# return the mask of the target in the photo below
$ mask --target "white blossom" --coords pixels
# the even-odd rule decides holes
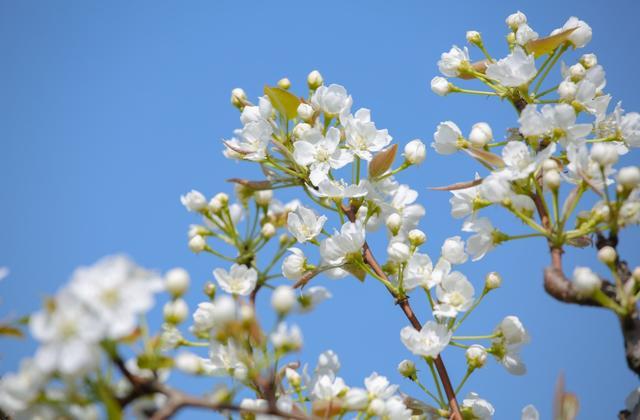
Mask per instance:
[[[299,350],[302,346],[303,342],[302,335],[300,328],[297,325],[289,326],[282,322],[278,324],[278,325],[275,331],[270,334],[270,340],[275,349],[286,351]]]
[[[474,292],[474,287],[462,273],[456,271],[445,276],[441,282],[436,288],[436,295],[439,302],[437,309],[433,311],[435,315],[445,317],[455,317],[459,312],[463,312],[469,309],[473,302]]]
[[[410,291],[417,287],[423,287],[430,289],[439,284],[442,280],[451,271],[451,264],[445,259],[440,259],[434,267],[430,258],[427,254],[416,252],[410,258],[405,269],[403,285],[405,289]]]
[[[491,420],[495,412],[494,407],[487,401],[479,397],[479,395],[473,392],[471,392],[463,399],[462,404],[463,410],[468,409],[471,413],[474,419],[481,420]]]
[[[317,186],[328,177],[328,174],[331,169],[338,169],[344,166],[354,159],[346,150],[339,147],[340,141],[340,131],[335,127],[330,127],[327,131],[326,136],[323,136],[319,129],[313,128],[305,132],[298,141],[294,143],[293,157],[297,164],[310,168],[310,179],[313,185]]]
[[[330,86],[319,86],[316,90],[311,98],[311,102],[314,107],[329,115],[338,115],[344,112],[348,112],[351,105],[351,98],[347,93],[346,89],[343,86],[335,84],[331,84]]]
[[[476,261],[484,257],[485,254],[491,250],[494,246],[493,234],[495,230],[490,220],[485,217],[480,217],[482,218],[469,219],[463,224],[462,230],[466,232],[474,232],[475,234],[468,238],[466,250],[472,256],[472,260]]]
[[[213,274],[221,288],[228,293],[232,294],[245,296],[250,294],[255,288],[257,281],[257,273],[255,269],[239,264],[233,264],[228,272],[221,268],[216,268],[213,272]]]
[[[445,78],[440,76],[436,76],[430,81],[431,90],[435,93],[440,96],[444,96],[451,91],[451,87],[449,81]]]
[[[551,143],[544,149],[536,154],[526,143],[519,141],[509,141],[504,147],[502,151],[502,157],[505,164],[506,177],[511,180],[516,180],[526,178],[540,167],[542,163],[552,155],[555,151],[556,147],[555,143]]]
[[[372,153],[379,152],[391,142],[392,138],[385,129],[379,131],[371,120],[370,111],[367,109],[361,108],[352,116],[340,118],[345,130],[345,142],[348,149],[355,155],[364,160],[370,161],[372,157]]]
[[[597,274],[594,273],[590,268],[586,267],[575,267],[573,274],[573,286],[577,293],[584,296],[590,296],[593,292],[601,287],[602,281]]]
[[[464,242],[460,236],[455,236],[446,239],[443,244],[441,250],[442,257],[448,261],[452,264],[461,264],[467,261],[468,257],[464,250]]]
[[[486,71],[487,77],[497,81],[504,86],[509,87],[518,87],[527,84],[536,74],[535,60],[533,55],[527,55],[521,46],[516,46],[508,56],[488,65]]]
[[[540,416],[538,410],[533,405],[529,404],[530,405],[525,406],[522,411],[521,420],[539,420]]]
[[[184,195],[180,197],[181,203],[190,211],[197,212],[202,210],[207,207],[207,201],[204,195],[200,192],[196,190],[192,190]]]
[[[460,75],[460,67],[469,63],[470,60],[468,50],[465,46],[462,50],[458,46],[453,46],[449,52],[442,53],[440,60],[438,62],[438,67],[441,73],[449,77],[455,77]]]
[[[368,193],[363,180],[358,184],[348,184],[343,180],[333,181],[335,180],[326,179],[318,184],[318,190],[311,189],[311,192],[320,197],[326,197],[332,199],[357,198],[364,196]]]
[[[420,331],[410,326],[404,327],[401,331],[401,340],[406,347],[414,354],[427,357],[436,358],[444,349],[449,343],[452,333],[445,325],[439,324],[433,321],[429,321],[425,323]]]
[[[432,143],[432,147],[440,154],[446,155],[455,153],[458,149],[458,142],[462,137],[462,133],[456,124],[451,121],[446,121],[439,124],[435,133],[434,134],[434,143]]]
[[[320,247],[320,254],[324,262],[328,264],[337,266],[343,264],[346,260],[348,256],[361,253],[365,238],[365,231],[359,222],[352,223],[347,221],[341,228],[340,232],[336,232],[330,237],[322,241]]]
[[[292,253],[283,260],[282,267],[282,272],[285,278],[292,280],[299,280],[303,276],[306,271],[306,258],[302,250],[298,248],[293,247],[288,249]]]
[[[590,26],[585,22],[577,18],[572,16],[565,23],[559,30],[555,30],[552,34],[575,28],[577,28],[569,35],[568,39],[575,48],[581,48],[585,46],[589,43],[592,37],[592,30]]]
[[[314,239],[322,230],[327,218],[325,215],[318,216],[313,210],[300,205],[293,211],[288,213],[287,218],[287,226],[290,233],[301,243]]]

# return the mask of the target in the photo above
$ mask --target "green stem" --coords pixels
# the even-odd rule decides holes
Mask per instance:
[[[442,389],[441,390],[440,382],[438,378],[433,365],[433,361],[431,359],[425,358],[426,361],[430,369],[433,379],[434,382],[436,386],[439,399],[441,403],[441,408],[445,407]]]
[[[480,303],[484,297],[489,292],[485,289],[480,296],[469,309],[461,318],[458,322],[450,331],[454,332],[460,327],[463,322],[473,311]]]
[[[459,393],[466,382],[475,369],[472,368],[468,368],[463,378],[458,386],[456,387],[455,392],[456,395],[459,394]]]
[[[535,86],[534,93],[537,93],[540,88],[542,83],[545,79],[549,73],[552,68],[554,67],[558,60],[564,53],[568,49],[568,44],[564,44],[560,49],[558,53],[554,52],[552,55],[552,58],[549,64],[545,69]]]
[[[489,335],[468,336],[454,336],[453,335],[452,340],[475,340],[492,339],[498,337],[498,333],[494,333]]]
[[[420,389],[433,399],[442,409],[444,407],[443,402],[440,400],[432,393],[416,378],[413,382],[420,387]]]

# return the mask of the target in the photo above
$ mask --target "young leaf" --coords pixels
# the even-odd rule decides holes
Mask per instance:
[[[274,87],[264,86],[264,93],[265,93],[276,110],[288,120],[294,119],[297,115],[297,109],[301,102],[299,98],[287,91],[278,87]]]
[[[530,41],[525,46],[525,48],[529,54],[533,53],[536,59],[537,58],[543,55],[552,53],[556,48],[567,41],[572,32],[578,28],[571,28],[551,36]]]
[[[369,165],[369,178],[375,178],[384,174],[390,168],[394,161],[398,147],[397,143],[391,147],[387,149],[382,151],[374,156]]]
[[[504,162],[501,157],[490,152],[480,149],[472,148],[464,149],[468,154],[477,159],[487,164],[497,167],[501,168],[505,166]]]

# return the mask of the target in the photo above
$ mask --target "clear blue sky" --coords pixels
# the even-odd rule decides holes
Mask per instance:
[[[229,90],[240,85],[254,98],[264,85],[287,75],[302,93],[307,72],[318,68],[329,82],[345,84],[358,106],[372,108],[374,120],[402,143],[419,136],[430,142],[437,122],[453,118],[466,132],[474,122],[487,120],[498,134],[516,124],[512,109],[498,101],[454,96],[440,99],[428,87],[440,53],[464,42],[465,30],[479,29],[492,50],[504,54],[505,17],[520,7],[538,32],[547,33],[575,14],[594,28],[594,38],[588,49],[596,53],[607,71],[607,90],[629,110],[640,110],[639,58],[632,46],[640,38],[638,2],[552,1],[523,2],[327,1],[304,7],[303,2],[163,1],[67,1],[45,2],[4,0],[0,2],[0,228],[0,265],[10,266],[12,275],[0,284],[0,314],[23,314],[37,308],[43,297],[54,292],[77,265],[91,263],[103,255],[123,251],[144,265],[164,270],[177,265],[188,267],[197,284],[206,280],[217,263],[209,257],[192,255],[186,247],[186,228],[194,220],[179,204],[179,195],[194,187],[208,194],[231,189],[224,179],[240,172],[258,177],[256,168],[223,160],[220,141],[239,125],[237,111],[228,104]],[[554,383],[560,371],[566,374],[568,388],[580,396],[582,419],[613,418],[638,380],[626,369],[617,321],[611,313],[560,304],[543,293],[541,273],[547,259],[543,242],[533,240],[498,249],[480,262],[462,268],[477,285],[488,271],[499,270],[505,278],[504,287],[489,298],[469,323],[467,332],[489,332],[505,314],[517,314],[530,329],[533,341],[523,352],[530,371],[525,377],[513,377],[495,363],[471,379],[468,386],[495,404],[498,419],[516,419],[524,405],[533,402],[548,419]],[[371,281],[362,285],[352,279],[328,283],[335,298],[301,321],[307,342],[302,359],[312,361],[325,348],[333,348],[341,357],[347,383],[357,385],[374,369],[418,395],[418,391],[395,374],[395,364],[408,355],[399,340],[399,330],[407,323],[381,287]],[[418,189],[427,211],[423,226],[430,238],[425,250],[435,256],[443,239],[459,233],[460,222],[449,218],[448,194],[429,191],[425,188],[470,178],[476,167],[467,160],[430,154],[425,164],[401,178]],[[0,373],[15,369],[19,358],[33,352],[32,342],[1,342]],[[444,355],[456,383],[464,371],[463,354],[450,349]],[[622,238],[624,257],[638,264],[637,230]],[[569,253],[569,264],[589,264],[593,250]],[[424,302],[414,299],[423,319],[427,317]],[[637,154],[625,160],[638,164]]]

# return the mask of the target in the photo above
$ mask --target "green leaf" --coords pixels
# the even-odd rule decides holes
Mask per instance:
[[[288,120],[294,119],[297,115],[297,109],[301,102],[300,99],[291,93],[281,88],[265,86],[264,89],[264,93],[265,93],[276,110]]]
[[[504,162],[501,157],[490,152],[484,150],[471,147],[471,148],[464,149],[467,153],[478,160],[499,168],[501,168],[505,166]]]
[[[366,277],[366,271],[356,264],[349,263],[351,264],[346,264],[342,267],[360,281],[363,283]]]
[[[140,354],[137,359],[137,363],[139,368],[144,369],[156,370],[169,368],[173,366],[173,360],[169,357],[158,354]]]
[[[100,399],[104,405],[108,420],[123,420],[123,414],[119,404],[108,385],[102,380],[99,380],[95,385],[97,395]]]
[[[543,55],[552,53],[557,47],[565,43],[572,32],[578,28],[571,28],[551,36],[530,41],[525,46],[526,51],[530,54],[534,54],[535,58],[537,58]]]

